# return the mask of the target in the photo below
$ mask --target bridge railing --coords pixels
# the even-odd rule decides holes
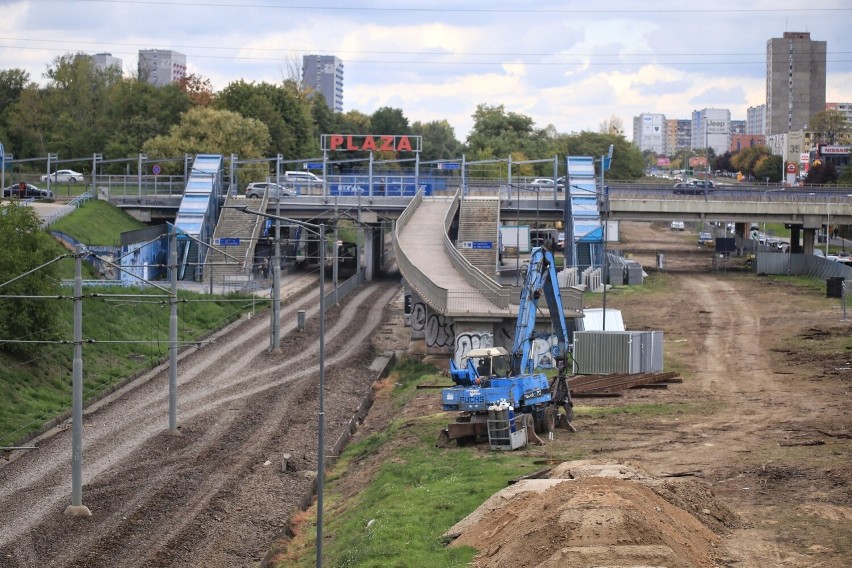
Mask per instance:
[[[445,249],[453,265],[467,282],[489,301],[500,309],[508,309],[510,292],[469,262],[458,250],[449,238],[449,230],[460,206],[461,193],[457,192],[452,205],[449,210],[444,222],[443,238]]]
[[[423,196],[423,191],[419,191],[398,219],[394,232],[394,250],[398,266],[405,279],[432,308],[440,313],[445,314],[448,310],[448,293],[447,289],[439,286],[432,281],[410,261],[399,241],[399,233],[406,225],[422,202]]]

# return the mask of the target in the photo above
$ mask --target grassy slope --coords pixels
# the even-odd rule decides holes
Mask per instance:
[[[152,298],[147,301],[126,298],[86,297],[83,302],[83,338],[96,341],[83,347],[84,371],[84,398],[94,396],[104,388],[156,364],[168,355],[169,306],[166,298]],[[0,445],[9,445],[70,408],[73,348],[70,344],[39,344],[34,355],[28,358],[15,357],[0,351]],[[50,228],[65,233],[87,244],[117,244],[121,232],[145,226],[109,204],[101,201],[91,201]],[[179,340],[193,342],[210,331],[223,326],[251,308],[251,300],[233,302],[214,295],[215,302],[183,302],[178,304]],[[73,337],[73,304],[70,299],[51,300],[62,313],[55,334],[66,342]],[[60,278],[72,278],[74,273],[74,261],[68,258],[60,261]],[[111,294],[144,293],[138,289],[113,289],[97,288],[98,295]],[[179,299],[184,300],[210,297],[187,292],[179,292]],[[56,243],[57,257],[69,252]],[[122,341],[143,341],[143,343],[119,343]],[[150,294],[162,294],[151,289]],[[226,299],[241,299],[234,295]]]

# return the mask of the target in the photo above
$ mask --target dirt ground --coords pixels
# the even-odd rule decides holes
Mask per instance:
[[[621,310],[627,329],[664,331],[666,369],[679,372],[683,382],[664,389],[633,389],[616,398],[577,398],[576,434],[558,430],[544,448],[531,446],[523,450],[553,478],[570,480],[555,485],[553,479],[524,481],[508,488],[447,533],[480,550],[476,566],[636,566],[847,567],[852,565],[852,422],[849,411],[852,363],[849,322],[843,321],[839,300],[739,270],[741,263],[714,264],[713,253],[697,246],[696,232],[671,232],[667,225],[622,223],[620,248],[653,272],[658,253],[664,253],[669,285],[666,294],[610,294],[607,306]],[[393,379],[377,387],[377,400],[358,437],[380,429],[399,412],[386,405]],[[353,493],[366,483],[385,456],[380,454],[343,478],[344,493]],[[435,391],[425,390],[402,411],[405,416],[432,414],[441,410]],[[662,412],[610,413],[604,418],[584,418],[583,408],[653,407],[664,404]],[[824,338],[843,337],[843,347],[832,355],[815,355],[809,347]],[[579,452],[591,459],[563,463],[564,457]],[[447,366],[442,358],[433,359],[438,368]],[[487,453],[487,443],[475,449]]]

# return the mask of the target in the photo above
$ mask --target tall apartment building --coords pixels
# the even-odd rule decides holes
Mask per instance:
[[[666,119],[666,151],[667,155],[674,155],[684,149],[691,147],[691,140],[692,124],[691,120],[683,119]]]
[[[811,116],[825,109],[826,85],[826,41],[811,41],[809,32],[785,32],[782,38],[774,38],[767,41],[766,80],[766,108],[767,134],[780,134],[802,129],[806,126]]]
[[[643,152],[647,150],[655,152],[658,156],[666,153],[666,119],[664,114],[658,114],[644,113],[633,118],[633,144],[639,148]]]
[[[139,50],[138,61],[138,72],[139,80],[147,82],[156,86],[164,86],[181,80],[186,77],[186,55],[170,50],[153,50]]]
[[[762,135],[766,134],[766,104],[747,108],[746,125],[746,129],[745,134],[750,135]]]
[[[95,65],[100,68],[105,69],[109,67],[116,67],[120,73],[123,69],[123,64],[122,59],[113,56],[109,53],[98,53],[91,57]]]
[[[692,118],[692,138],[691,145],[692,149],[711,148],[717,156],[724,154],[730,146],[730,134],[731,126],[730,111],[726,109],[706,109],[699,111],[693,111]]]
[[[343,62],[335,56],[325,55],[304,55],[302,69],[302,83],[304,87],[308,87],[323,95],[329,108],[335,112],[343,112]]]

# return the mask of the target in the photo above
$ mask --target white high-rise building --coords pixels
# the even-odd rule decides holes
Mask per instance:
[[[186,77],[186,55],[170,50],[155,50],[139,50],[138,69],[139,80],[158,86],[164,86],[181,80]]]
[[[750,135],[766,135],[766,104],[747,108],[746,125],[746,130],[745,134]]]
[[[303,55],[302,76],[303,86],[308,87],[323,95],[329,108],[335,112],[343,112],[343,62],[335,56],[327,55]]]
[[[712,148],[716,156],[721,156],[730,148],[730,127],[731,123],[730,110],[726,109],[706,109],[699,111],[693,111],[692,118],[692,138],[691,145],[692,149]]]
[[[664,114],[658,114],[645,113],[633,118],[633,144],[643,151],[649,150],[654,152],[659,155],[666,154],[666,119]]]

